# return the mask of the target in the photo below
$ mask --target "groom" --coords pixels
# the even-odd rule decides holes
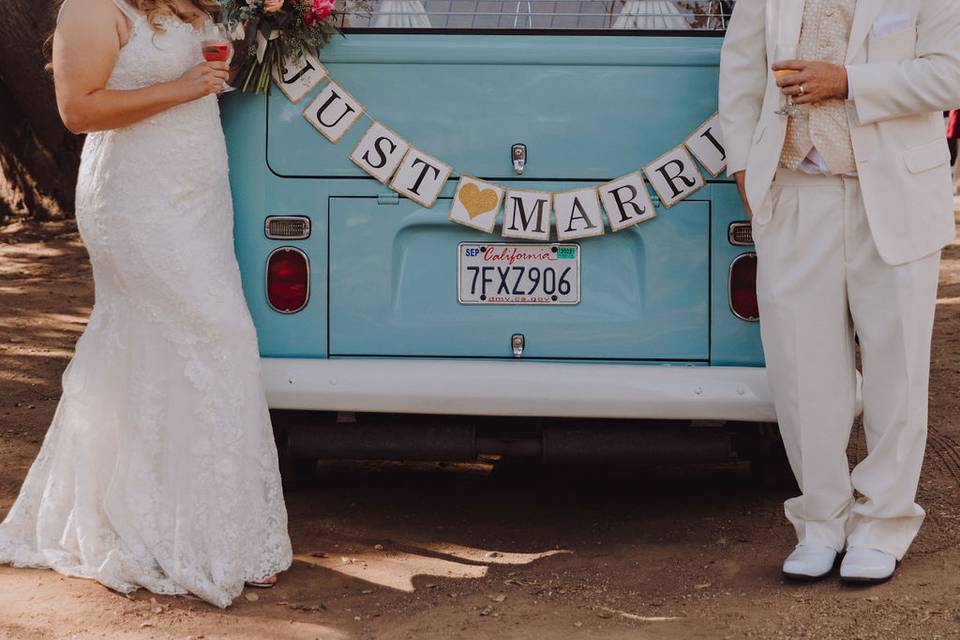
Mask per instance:
[[[800,542],[782,565],[785,576],[812,581],[829,575],[844,548],[841,579],[852,582],[878,582],[890,579],[922,523],[924,512],[915,499],[926,440],[930,348],[941,249],[955,237],[951,183],[942,111],[960,105],[960,3],[955,0],[738,0],[729,27],[721,56],[720,115],[729,165],[751,217],[759,264],[757,285],[763,343],[780,429],[802,495],[787,501],[785,510]],[[863,372],[863,415],[869,455],[850,474],[846,449],[856,410],[855,334],[859,340]],[[788,116],[788,98],[802,113]]]

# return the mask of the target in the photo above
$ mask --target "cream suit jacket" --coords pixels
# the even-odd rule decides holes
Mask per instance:
[[[955,238],[953,195],[942,111],[960,106],[960,0],[858,0],[846,60],[850,89],[847,108],[856,163],[871,232],[883,261],[893,265],[911,262],[938,251]],[[770,67],[779,42],[795,46],[799,40],[804,0],[738,0],[723,45],[720,69],[719,110],[730,175],[746,169],[746,196],[759,222],[771,216],[772,208],[769,193],[785,141],[787,118],[774,113],[781,107],[781,95]]]

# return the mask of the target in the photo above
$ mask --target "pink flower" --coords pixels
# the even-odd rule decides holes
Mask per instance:
[[[322,21],[329,17],[335,5],[335,0],[304,0],[305,4],[313,4],[305,18],[307,23],[312,26],[317,21]]]

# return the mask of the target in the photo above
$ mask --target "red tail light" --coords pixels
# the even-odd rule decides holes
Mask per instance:
[[[731,310],[738,318],[748,321],[759,321],[759,312],[756,291],[757,257],[755,253],[747,253],[739,256],[731,263],[729,275],[729,302]]]
[[[266,287],[268,301],[272,308],[282,313],[296,313],[305,307],[309,298],[309,264],[306,254],[300,250],[292,247],[282,247],[273,251],[268,258],[266,273]]]

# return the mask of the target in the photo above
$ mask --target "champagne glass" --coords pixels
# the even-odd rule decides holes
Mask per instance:
[[[778,115],[785,116],[789,118],[802,117],[804,113],[803,109],[793,103],[792,96],[784,96],[781,108],[774,112]],[[778,45],[776,51],[775,62],[779,62],[796,59],[797,53],[797,48],[783,45]],[[773,72],[775,76],[778,80],[786,76],[797,73],[797,70],[789,69],[785,69]]]
[[[208,62],[225,62],[229,64],[232,60],[234,52],[234,47],[230,37],[230,31],[225,23],[218,22],[209,27],[205,37],[201,43],[201,47],[203,58]],[[219,93],[224,93],[235,90],[235,87],[230,86],[225,82]]]

